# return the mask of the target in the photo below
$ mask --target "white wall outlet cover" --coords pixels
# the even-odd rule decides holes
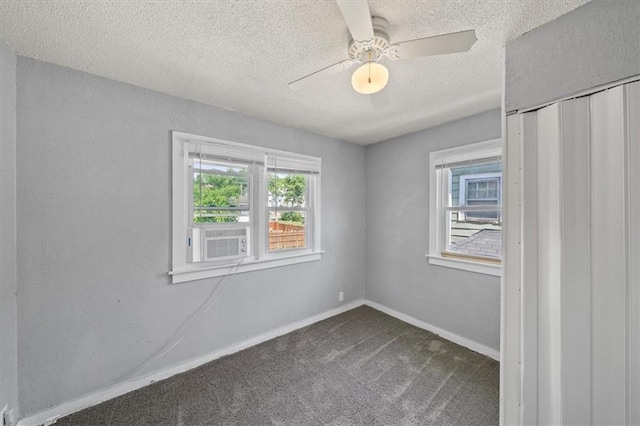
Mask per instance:
[[[339,292],[339,294],[338,298],[341,303],[344,299],[344,294],[341,290],[341,292]]]

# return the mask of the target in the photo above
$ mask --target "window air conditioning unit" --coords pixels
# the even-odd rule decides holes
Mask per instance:
[[[208,261],[229,259],[245,257],[247,254],[247,228],[235,228],[233,229],[209,229],[204,231],[204,260]]]

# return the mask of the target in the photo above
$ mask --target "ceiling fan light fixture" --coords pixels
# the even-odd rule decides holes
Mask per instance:
[[[364,64],[354,71],[351,81],[354,90],[361,94],[372,94],[380,91],[387,85],[389,74],[388,69],[383,65],[372,60],[364,63]]]

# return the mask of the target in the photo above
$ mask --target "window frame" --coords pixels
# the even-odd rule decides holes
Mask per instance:
[[[429,156],[428,172],[429,176],[429,251],[426,256],[430,264],[496,276],[501,276],[502,267],[501,263],[493,262],[486,260],[475,259],[471,256],[459,257],[450,257],[444,255],[447,244],[447,233],[448,227],[446,219],[447,211],[453,209],[444,205],[445,191],[451,192],[451,181],[448,173],[439,172],[438,165],[444,162],[451,163],[471,161],[482,158],[502,157],[502,139],[499,138],[431,152]],[[502,206],[497,206],[497,210],[502,210]]]
[[[282,211],[289,212],[295,211],[304,213],[305,221],[305,227],[304,232],[306,245],[314,248],[316,236],[314,231],[316,222],[315,213],[317,201],[315,195],[317,192],[317,183],[320,179],[311,179],[309,173],[303,173],[282,169],[283,174],[296,175],[301,175],[305,176],[305,207],[282,206]],[[270,222],[270,214],[273,210],[277,211],[278,207],[270,206],[268,198],[264,205],[265,213],[266,226],[268,232]],[[281,253],[290,253],[296,250],[302,250],[297,248],[270,251],[269,246],[269,239],[267,231],[267,236],[264,249],[266,253],[274,254]],[[272,168],[267,165],[265,168],[265,195],[269,197],[269,173],[272,173]],[[276,171],[279,168],[275,167]]]
[[[169,273],[173,284],[189,281],[319,260],[323,252],[320,245],[320,228],[321,159],[316,157],[182,132],[172,131],[172,265]],[[191,249],[187,246],[190,242],[193,217],[192,181],[194,171],[190,168],[189,149],[190,144],[201,144],[212,149],[217,149],[222,146],[245,151],[257,157],[263,156],[265,162],[250,164],[249,160],[241,163],[247,166],[249,182],[249,222],[240,222],[250,228],[249,243],[249,256],[231,259],[202,262],[190,262]],[[282,158],[286,163],[310,168],[306,191],[309,202],[310,224],[304,228],[309,237],[304,248],[299,248],[270,252],[268,248],[268,174],[267,157]],[[203,227],[204,228],[220,229],[233,227],[234,223],[220,223]]]

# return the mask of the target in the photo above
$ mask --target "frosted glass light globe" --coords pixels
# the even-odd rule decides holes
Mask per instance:
[[[354,90],[361,94],[373,94],[383,89],[387,84],[389,76],[388,69],[383,65],[374,61],[368,61],[353,72],[352,79],[351,79]]]

